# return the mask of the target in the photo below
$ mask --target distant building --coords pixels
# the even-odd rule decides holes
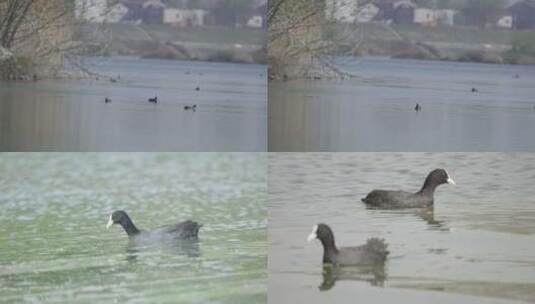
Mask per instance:
[[[239,23],[247,27],[254,28],[262,28],[267,27],[267,23],[265,18],[267,11],[267,3],[264,1],[256,1],[256,3],[252,3],[251,7],[241,16],[238,17]]]
[[[264,20],[263,16],[257,15],[250,17],[246,24],[248,26],[246,27],[257,28],[262,28],[263,26],[263,20]]]
[[[499,17],[496,23],[496,25],[498,28],[511,29],[513,25],[513,16],[511,15],[504,15]]]
[[[358,0],[325,0],[325,14],[327,19],[329,20],[346,23],[355,23],[357,19],[358,5]]]
[[[143,3],[142,8],[142,22],[149,24],[163,24],[163,16],[166,5],[160,0],[148,0]]]
[[[117,3],[117,4],[109,8],[107,12],[106,11],[105,21],[109,23],[117,23],[123,21],[128,14],[129,10],[127,6],[121,3]]]
[[[535,29],[535,0],[522,0],[515,3],[508,8],[511,13],[512,19],[512,29],[522,30]]]
[[[100,23],[104,22],[107,9],[107,0],[75,0],[75,17],[80,20],[84,20],[89,22]]]
[[[208,13],[206,10],[198,9],[186,9],[166,8],[163,13],[163,23],[182,27],[201,26],[205,26],[205,18]]]
[[[412,1],[406,0],[400,0],[402,1],[397,1],[393,3],[392,8],[393,6],[393,22],[397,24],[412,24],[414,21],[415,5]]]
[[[457,13],[457,11],[456,10],[448,9],[437,9],[439,10],[435,10],[435,19],[437,24],[452,26],[455,24],[455,17]]]
[[[378,15],[380,11],[380,8],[372,2],[367,2],[369,3],[363,4],[358,8],[358,9],[356,17],[356,21],[359,23],[367,23],[373,21]]]
[[[435,16],[435,11],[431,9],[425,8],[416,8],[414,11],[414,23],[419,25],[426,26],[435,26],[437,22]]]

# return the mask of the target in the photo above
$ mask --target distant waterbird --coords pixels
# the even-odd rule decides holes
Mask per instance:
[[[106,97],[105,99],[105,103],[111,103],[112,101],[110,98]]]
[[[197,106],[196,104],[194,105],[188,105],[184,106],[184,110],[187,111],[192,110],[194,113],[196,110]]]
[[[195,89],[196,91],[200,91],[200,87],[198,85]]]
[[[418,104],[420,103],[417,103],[414,109],[417,113],[418,112],[421,111],[422,107]]]
[[[474,88],[472,88],[471,91],[472,92],[474,93],[479,92],[478,89]]]
[[[153,103],[157,103],[158,101],[158,99],[156,95],[154,98],[149,98],[148,101],[149,102]]]

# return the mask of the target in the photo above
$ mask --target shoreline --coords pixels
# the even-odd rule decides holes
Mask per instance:
[[[0,83],[33,83],[43,81],[80,81],[95,80],[99,82],[110,82],[112,78],[116,81],[114,74],[104,74],[91,70],[91,63],[87,63],[86,67],[92,73],[88,74],[76,68],[69,68],[68,64],[55,75],[39,77],[37,75],[21,74],[16,78],[10,79],[0,79]],[[152,57],[148,56],[146,57],[131,55],[97,55],[91,56],[81,56],[86,60],[115,60],[119,59],[146,60],[157,60],[179,62],[211,63],[224,64],[249,65],[267,65],[264,63],[249,62],[202,60],[196,60],[176,58],[166,58]],[[2,68],[0,64],[0,69]]]
[[[105,50],[105,55],[124,56],[137,56],[143,58],[198,61],[265,64],[267,60],[267,47],[264,42],[263,38],[265,34],[262,29],[244,29],[204,27],[200,28],[177,28],[166,26],[152,25],[114,24],[107,26],[115,38],[111,42],[109,49]],[[89,53],[85,55],[100,55]]]
[[[362,39],[358,41],[351,40],[337,47],[336,53],[350,53],[354,55],[389,56],[397,58],[437,60],[444,61],[488,63],[499,64],[524,64],[531,65],[535,64],[535,32],[527,31],[507,31],[495,29],[478,29],[462,27],[439,27],[429,28],[411,25],[401,26],[393,26],[388,29],[381,25],[375,24],[359,24],[354,30],[362,34]],[[354,49],[355,42],[359,44],[358,49]]]

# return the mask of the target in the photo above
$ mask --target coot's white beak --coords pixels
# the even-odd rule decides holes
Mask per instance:
[[[448,178],[447,179],[447,183],[449,184],[456,185],[455,181],[451,178],[448,172],[446,170],[446,174]]]
[[[307,241],[310,242],[315,239],[317,238],[317,227],[318,229],[317,225],[315,226],[314,226],[312,231],[309,236],[308,235]]]
[[[106,229],[109,229],[114,223],[112,219],[111,214],[110,216],[108,222],[106,226]]]

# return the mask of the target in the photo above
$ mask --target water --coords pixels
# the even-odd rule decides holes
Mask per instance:
[[[0,206],[0,302],[67,303],[125,302],[130,303],[266,303],[267,260],[266,229],[267,224],[266,195],[266,156],[259,154],[76,154],[4,154],[0,156]],[[150,229],[188,219],[196,220],[204,225],[200,231],[198,244],[153,244],[143,247],[129,245],[128,238],[120,226],[105,227],[110,213],[117,209],[127,210],[137,227]]]
[[[88,58],[87,65],[95,72],[119,79],[115,84],[105,77],[89,80],[53,80],[34,83],[0,83],[0,151],[221,151],[267,151],[267,123],[266,112],[267,102],[266,67],[261,65],[173,61],[130,58]],[[198,104],[197,112],[184,111],[184,106]],[[147,103],[148,99],[158,95],[158,104]],[[105,97],[112,98],[112,103],[104,104]],[[198,85],[201,91],[195,90]]]
[[[527,303],[535,300],[535,154],[465,153],[371,153],[335,154],[270,154],[268,200],[269,218],[268,299],[270,303],[431,303]],[[306,243],[306,239],[315,224],[321,222],[328,223],[333,230],[339,247],[363,244],[370,237],[384,238],[389,245],[390,254],[385,267],[367,268],[347,268],[338,273],[327,268],[324,274],[321,263],[322,248],[319,242]],[[427,173],[437,167],[446,168],[458,185],[441,185],[435,193],[435,210],[368,210],[359,200],[375,188],[416,191],[420,188]]]
[[[535,66],[516,66],[374,58],[340,60],[343,69],[358,75],[355,79],[339,81],[295,81],[284,83],[275,82],[269,84],[269,151],[349,151],[363,152],[382,151],[447,152],[482,151],[535,151],[535,98]],[[422,105],[423,110],[417,114],[414,110],[416,103]],[[473,87],[479,89],[478,93],[470,92]],[[519,73],[519,80],[513,77]]]

